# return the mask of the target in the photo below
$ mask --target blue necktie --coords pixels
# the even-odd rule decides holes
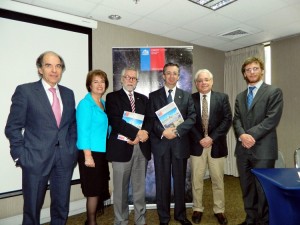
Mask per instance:
[[[168,90],[169,94],[167,98],[167,102],[170,103],[173,101],[171,93],[171,92],[174,90],[170,89]]]
[[[249,91],[247,97],[247,103],[248,109],[249,109],[252,103],[253,99],[253,90],[257,87],[253,86],[249,86]]]

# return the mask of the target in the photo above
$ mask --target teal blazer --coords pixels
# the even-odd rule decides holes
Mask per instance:
[[[80,101],[77,107],[76,113],[77,127],[77,149],[82,150],[88,149],[95,152],[106,152],[106,144],[108,129],[108,119],[106,114],[94,101],[90,93],[87,93],[85,97]],[[103,99],[100,99],[104,107],[105,109],[105,103]]]

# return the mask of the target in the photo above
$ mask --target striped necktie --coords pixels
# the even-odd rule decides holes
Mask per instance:
[[[135,112],[135,101],[134,101],[132,92],[129,92],[129,97],[132,110],[132,112]]]
[[[248,109],[249,109],[252,103],[254,97],[253,94],[253,90],[257,87],[253,86],[249,86],[249,89],[247,97],[247,105]]]

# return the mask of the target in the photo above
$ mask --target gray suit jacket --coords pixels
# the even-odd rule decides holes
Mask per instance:
[[[51,169],[55,156],[54,152],[58,147],[62,163],[68,169],[72,168],[77,162],[77,158],[76,137],[77,137],[75,113],[75,101],[73,91],[63,86],[58,85],[63,105],[63,110],[61,122],[58,129],[56,122],[50,103],[41,81],[21,85],[17,87],[12,97],[12,104],[5,129],[5,133],[10,142],[11,154],[13,160],[18,159],[18,164],[21,166],[23,171],[27,171],[36,174],[47,174]]]
[[[161,138],[164,129],[162,125],[156,116],[155,112],[163,107],[168,104],[166,95],[164,87],[149,94],[149,108],[150,116],[152,123],[152,131],[150,135],[151,147],[152,153],[155,155],[160,156],[164,154],[167,148],[171,148],[174,154],[178,159],[189,158],[190,154],[189,149],[189,139],[188,134],[190,130],[193,126],[196,120],[196,115],[194,105],[191,94],[180,89],[176,87],[176,91],[174,101],[182,115],[184,122],[180,124],[177,128],[180,137],[170,140],[165,138]]]
[[[233,122],[233,126],[237,140],[241,134],[246,133],[252,135],[256,141],[255,145],[251,149],[257,159],[277,159],[278,155],[278,148],[276,128],[279,123],[283,109],[283,95],[281,89],[275,87],[267,84],[263,83],[257,92],[249,110],[247,108],[247,89],[241,93],[237,95],[235,106],[235,112]],[[241,141],[237,141],[235,153],[237,156],[247,153],[246,149],[242,146]]]

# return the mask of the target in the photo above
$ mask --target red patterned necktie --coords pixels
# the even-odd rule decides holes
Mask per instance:
[[[55,116],[57,122],[57,126],[59,127],[61,119],[61,109],[59,100],[56,93],[56,89],[54,88],[49,88],[50,92],[52,93],[53,97],[52,109]]]
[[[134,101],[132,92],[129,92],[129,97],[132,110],[132,112],[135,112],[135,101]]]

